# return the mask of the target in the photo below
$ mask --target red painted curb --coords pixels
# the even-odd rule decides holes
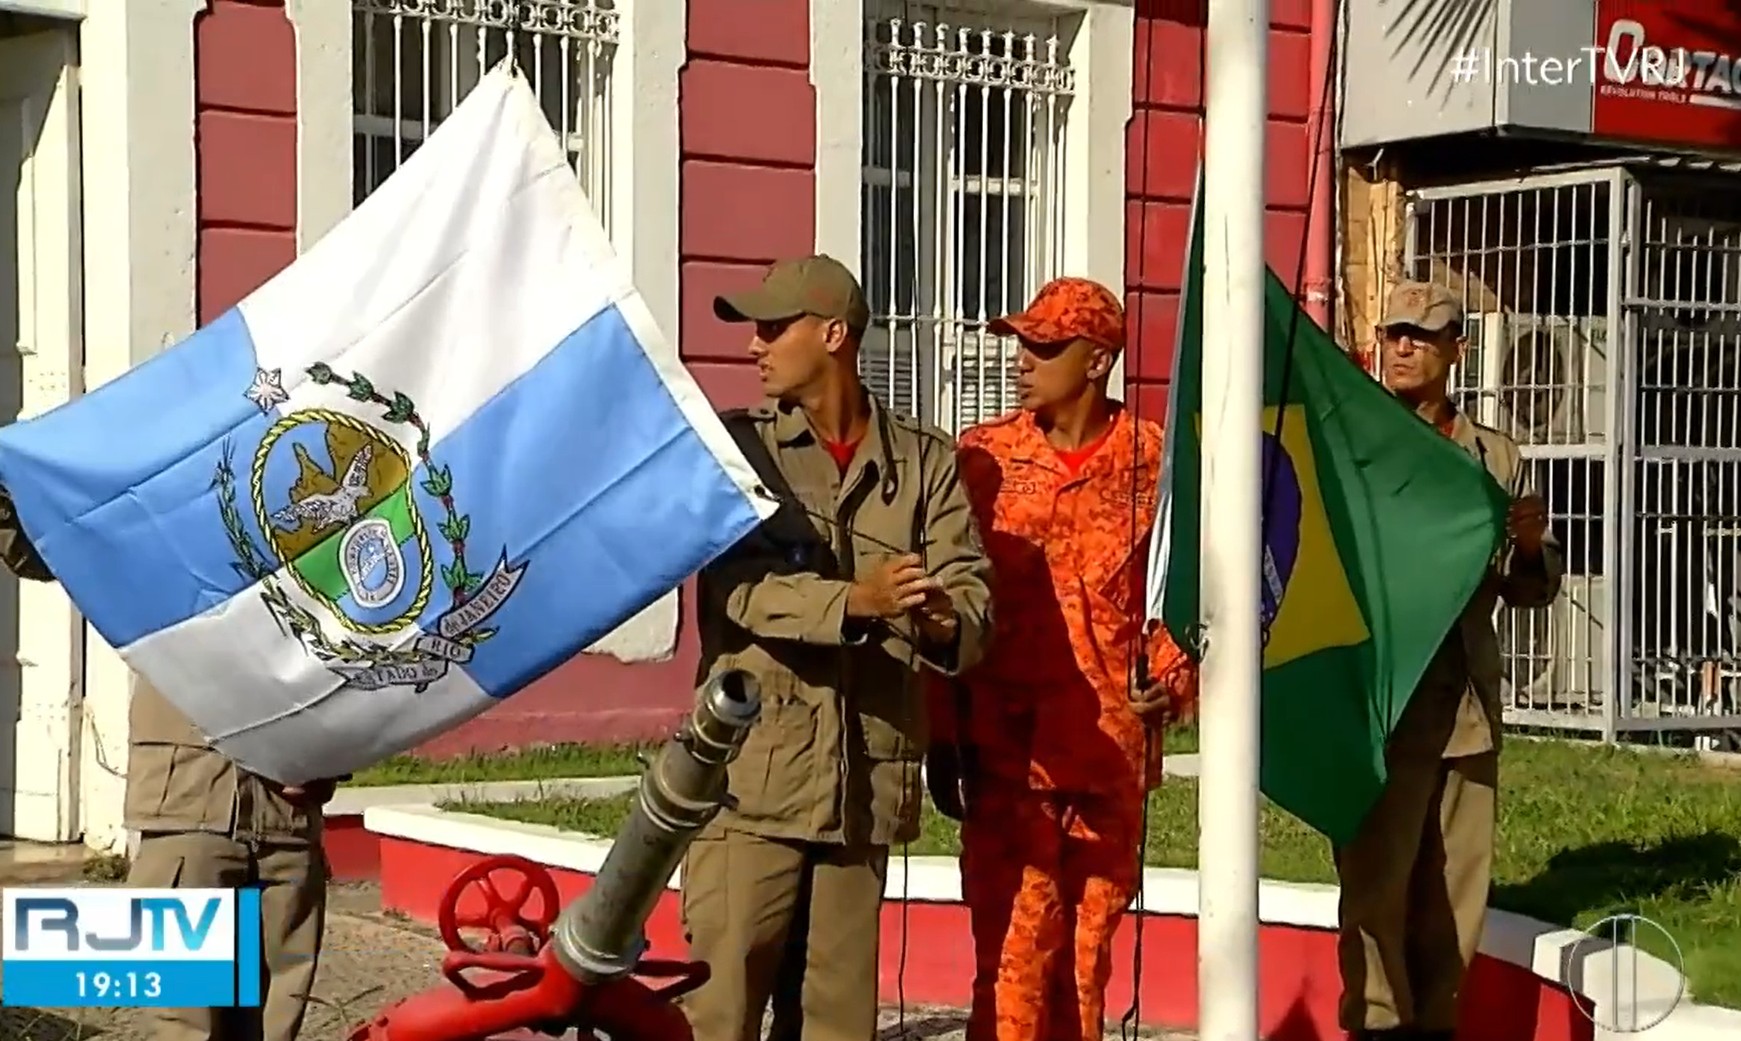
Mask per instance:
[[[380,839],[365,827],[363,814],[359,813],[329,816],[325,818],[323,829],[323,846],[331,880],[341,882],[373,881],[380,877],[381,870]]]
[[[966,908],[957,902],[888,901],[883,909],[879,988],[883,1001],[964,1006],[969,1003],[973,961]],[[1345,1034],[1336,1026],[1336,1006],[1341,987],[1333,932],[1305,926],[1265,924],[1260,933],[1260,1026],[1269,1041],[1341,1041]],[[1467,985],[1460,1041],[1593,1041],[1594,1028],[1570,992],[1543,979],[1529,968],[1483,954],[1478,957]],[[1187,1030],[1197,1024],[1196,926],[1193,917],[1147,913],[1141,917],[1143,943],[1140,1018],[1145,1025]],[[450,879],[486,855],[383,834],[378,837],[383,906],[432,924]],[[1129,915],[1115,938],[1116,969],[1106,997],[1109,1020],[1116,1021],[1131,1003],[1137,915]],[[677,893],[668,890],[649,923],[648,935],[655,955],[683,956],[686,946],[678,916]],[[552,867],[563,902],[578,898],[590,886],[590,873]]]

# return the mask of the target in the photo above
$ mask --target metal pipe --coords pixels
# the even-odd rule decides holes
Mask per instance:
[[[1263,548],[1261,438],[1264,397],[1265,199],[1269,0],[1216,0],[1208,5],[1203,213],[1204,261],[1202,300],[1202,352],[1203,478],[1202,611],[1207,641],[1201,668],[1200,744],[1199,1036],[1205,1041],[1258,1041],[1258,863],[1261,640],[1259,613]]]
[[[699,690],[694,711],[641,778],[637,799],[587,894],[564,909],[552,933],[553,952],[562,966],[583,983],[596,984],[630,974],[647,948],[644,925],[695,835],[712,820],[727,800],[727,767],[736,757],[761,711],[759,685],[747,671],[726,671],[708,680]]]

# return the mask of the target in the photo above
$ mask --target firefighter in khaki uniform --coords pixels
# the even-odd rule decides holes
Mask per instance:
[[[155,1041],[295,1041],[303,1021],[322,940],[327,874],[321,843],[322,807],[332,796],[334,781],[320,781],[301,788],[283,787],[246,771],[208,746],[206,738],[157,691],[136,677],[129,715],[129,756],[125,796],[125,826],[141,835],[125,884],[153,888],[261,888],[264,955],[261,1009],[156,1009]],[[54,578],[19,527],[9,498],[0,490],[0,561],[22,579],[53,582]]]
[[[1455,1035],[1460,987],[1479,944],[1489,895],[1495,830],[1501,717],[1499,690],[1501,662],[1492,615],[1499,600],[1513,607],[1546,607],[1558,593],[1564,569],[1562,549],[1548,530],[1546,504],[1530,490],[1518,446],[1507,436],[1469,420],[1448,400],[1448,374],[1463,352],[1463,308],[1446,287],[1410,281],[1392,290],[1378,331],[1385,381],[1392,392],[1483,464],[1513,499],[1505,544],[1410,700],[1388,746],[1389,783],[1355,840],[1335,852],[1341,888],[1339,956],[1344,985],[1340,1019],[1357,1038],[1403,1041],[1450,1041]]]
[[[702,679],[727,668],[749,670],[762,686],[763,714],[729,773],[733,805],[695,839],[682,871],[682,912],[693,956],[711,964],[711,980],[684,1001],[697,1041],[758,1041],[769,1002],[777,1041],[868,1041],[876,1031],[879,922],[891,845],[916,839],[921,801],[920,764],[927,741],[921,666],[952,674],[977,662],[989,618],[988,570],[947,436],[887,411],[859,382],[857,353],[870,316],[858,282],[839,262],[820,256],[773,265],[761,286],[714,302],[720,319],[756,325],[749,345],[769,403],[723,417],[768,487],[783,503],[776,514],[697,577]]]

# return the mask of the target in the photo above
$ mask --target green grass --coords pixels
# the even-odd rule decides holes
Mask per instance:
[[[111,854],[99,854],[87,857],[82,868],[82,874],[85,879],[95,882],[107,882],[116,883],[125,881],[130,865],[129,859],[125,855]]]
[[[1681,949],[1693,991],[1701,1001],[1741,1008],[1741,772],[1704,765],[1692,757],[1544,741],[1512,740],[1503,757],[1494,905],[1553,923],[1587,927],[1614,913],[1637,913],[1662,925]],[[1323,838],[1267,804],[1261,817],[1263,876],[1288,881],[1335,882],[1328,847]],[[1197,836],[1196,784],[1186,779],[1169,779],[1151,799],[1146,861],[1153,866],[1195,867]],[[613,835],[629,810],[631,795],[599,800],[554,799],[501,804],[460,803],[451,808],[597,835]],[[954,823],[927,808],[920,838],[908,850],[913,855],[955,855],[959,850]],[[1669,946],[1643,929],[1635,942],[1660,956],[1671,957]],[[1169,741],[1178,750],[1195,746],[1188,732]]]
[[[522,781],[562,778],[637,775],[643,770],[639,756],[651,757],[661,746],[655,743],[597,746],[577,744],[548,744],[502,753],[472,755],[440,760],[410,755],[398,755],[354,775],[348,786],[365,786]],[[1168,732],[1164,740],[1164,749],[1172,753],[1194,751],[1197,743],[1194,730],[1180,729]]]
[[[398,755],[356,773],[346,786],[363,786],[520,781],[580,777],[594,777],[639,774],[643,768],[637,756],[653,754],[658,745],[591,746],[575,744],[549,744],[506,753],[471,755],[439,760],[409,755]]]

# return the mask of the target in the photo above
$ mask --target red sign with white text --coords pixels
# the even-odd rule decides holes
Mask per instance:
[[[1593,132],[1600,137],[1741,152],[1741,5],[1729,0],[1597,0],[1594,64]]]

